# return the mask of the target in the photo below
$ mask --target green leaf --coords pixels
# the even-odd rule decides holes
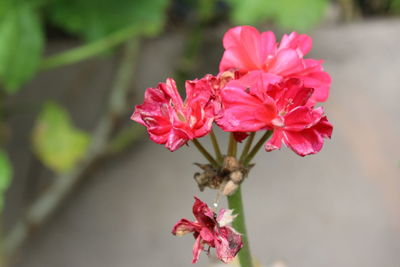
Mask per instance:
[[[41,25],[38,17],[33,8],[29,4],[24,2],[9,4],[5,1],[0,6],[0,14],[2,14],[0,21],[0,80],[7,92],[12,93],[16,91],[22,84],[33,77],[38,67],[42,52],[43,46],[43,35]]]
[[[392,13],[396,13],[394,14],[398,13],[396,14],[400,13],[400,0],[392,0],[390,3],[389,10]]]
[[[84,155],[88,147],[90,139],[87,133],[75,128],[72,124],[69,115],[65,109],[53,102],[47,102],[44,106],[38,118],[33,130],[33,134],[32,138],[34,151],[41,161],[49,168],[56,172],[64,172],[70,170]]]
[[[68,31],[82,36],[87,40],[94,40],[105,36],[115,31],[128,26],[136,25],[141,32],[146,35],[152,35],[160,31],[165,19],[165,12],[168,4],[168,0],[79,0],[55,0],[50,5],[48,14],[50,18],[54,23]]]
[[[9,186],[11,181],[12,175],[12,167],[10,162],[5,151],[1,150],[0,151],[0,214],[2,210],[4,205],[4,194],[6,190]]]
[[[267,20],[272,19],[280,26],[286,29],[291,30],[305,31],[319,22],[324,14],[328,1],[329,0],[278,0],[280,1],[272,0],[250,0],[246,1],[238,0],[227,0],[227,2],[231,4],[232,10],[231,17],[234,23],[241,24],[257,24]]]

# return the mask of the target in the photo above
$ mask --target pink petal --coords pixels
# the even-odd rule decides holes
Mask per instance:
[[[329,90],[331,83],[331,79],[330,75],[326,72],[322,71],[317,71],[308,74],[302,78],[306,87],[315,88],[314,92],[311,98],[314,102],[324,102],[328,99],[329,95]]]
[[[282,38],[280,43],[279,48],[280,49],[290,48],[296,50],[299,54],[300,57],[302,57],[308,53],[311,49],[312,47],[312,38],[304,34],[300,34],[300,35],[295,32],[293,32],[289,35],[285,34]]]
[[[172,129],[169,133],[168,138],[165,144],[165,147],[169,149],[170,151],[174,151],[181,147],[183,145],[187,143],[191,138],[185,133],[182,130],[178,129]]]
[[[196,263],[198,261],[200,254],[204,247],[202,241],[200,234],[196,239],[196,240],[193,247],[193,255],[192,264]]]
[[[301,131],[307,128],[309,128],[313,126],[321,120],[323,112],[323,108],[320,108],[313,110],[311,108],[304,106],[300,106],[296,108],[295,108],[288,113],[284,118],[285,118],[285,125],[284,129],[288,131]]]
[[[327,138],[331,138],[332,133],[333,129],[333,128],[332,124],[328,121],[326,116],[324,116],[319,122],[318,124],[317,124],[313,127],[322,137]]]
[[[205,227],[203,227],[200,232],[200,234],[201,238],[211,246],[214,246],[213,240],[214,242],[214,236],[213,232],[209,229]]]
[[[299,71],[303,68],[302,66],[302,62],[299,56],[295,50],[291,49],[281,49],[277,54],[275,60],[272,65],[267,71],[276,74],[283,76]]]
[[[256,71],[251,71],[246,74],[239,79],[230,82],[227,86],[241,87],[243,91],[249,89],[250,94],[257,96],[259,99],[263,100],[268,96],[267,91],[270,86],[275,84],[281,81],[282,79],[280,76],[263,71],[259,70],[254,70]]]
[[[322,149],[323,143],[323,139],[319,133],[316,130],[311,128],[312,129],[307,129],[300,132],[285,131],[284,134],[285,138],[284,140],[285,144],[289,147],[296,153],[301,156],[305,156],[310,154],[314,154],[318,152]]]
[[[322,60],[304,59],[303,62],[304,67],[303,70],[293,73],[291,75],[300,79],[303,81],[305,87],[314,88],[314,92],[311,98],[312,105],[318,102],[325,102],[329,95],[329,91],[331,83],[331,78],[329,74],[323,70],[322,64],[323,62]]]
[[[274,92],[269,91],[269,93],[277,102],[278,110],[287,112],[296,107],[306,105],[309,99],[312,95],[315,89],[305,87],[300,79],[295,78],[291,78],[279,84],[279,86],[274,86],[274,88],[280,87],[280,91],[276,88]]]
[[[208,205],[196,197],[195,198],[195,202],[193,206],[193,213],[198,222],[202,225],[207,227],[211,227],[212,228],[215,224],[214,212],[208,207]]]
[[[220,233],[217,240],[215,240],[216,254],[219,259],[225,263],[228,263],[232,261],[243,246],[242,239],[241,235],[239,233],[235,232],[233,228],[226,226],[227,227],[222,227],[219,229]]]
[[[197,102],[198,103],[202,103],[200,104],[206,105],[212,95],[213,88],[210,79],[213,79],[209,75],[202,79],[198,80],[197,79],[192,81],[186,81],[185,85],[186,89],[186,102],[189,106],[190,105]]]
[[[174,80],[170,78],[168,78],[165,84],[163,83],[162,82],[159,86],[162,91],[170,98],[171,98],[174,104],[177,105],[181,106],[183,103],[181,96],[180,96],[176,86],[176,84]]]
[[[173,228],[172,233],[174,235],[178,236],[182,236],[188,233],[192,233],[193,232],[198,231],[199,226],[196,224],[186,219],[182,219],[176,223]]]
[[[217,220],[219,226],[222,227],[230,225],[232,222],[237,216],[237,214],[233,214],[233,210],[231,209],[221,209],[219,212],[216,220]]]
[[[223,117],[217,121],[218,125],[225,131],[238,132],[250,132],[257,131],[267,126],[275,116],[276,112],[275,102],[267,95],[265,99],[261,99],[246,92],[244,87],[231,86],[230,83],[223,89],[221,94],[224,107]]]
[[[271,31],[261,32],[261,39],[260,50],[261,48],[260,57],[260,58],[262,58],[264,64],[267,59],[268,55],[274,55],[276,51],[276,45],[277,47],[275,34]]]
[[[279,149],[281,148],[283,135],[282,130],[278,129],[275,129],[272,136],[271,137],[265,144],[264,146],[265,150],[269,152],[275,150]]]
[[[261,34],[259,32],[256,28],[249,26],[241,26],[230,29],[224,36],[223,43],[225,51],[220,64],[220,72],[232,69],[237,69],[243,72],[256,69],[261,69],[265,63],[268,55],[274,53],[276,47],[274,34],[271,32],[265,32]]]

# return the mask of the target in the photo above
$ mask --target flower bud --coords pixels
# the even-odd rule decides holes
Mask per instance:
[[[231,172],[229,178],[230,176],[230,180],[234,182],[236,184],[240,184],[243,180],[244,177],[242,172],[238,170]]]
[[[223,163],[224,168],[230,172],[237,170],[239,167],[239,162],[234,157],[230,156],[226,156],[224,159],[224,165]]]
[[[231,181],[228,181],[225,185],[223,189],[222,194],[226,196],[230,196],[234,194],[237,190],[239,187],[239,185],[234,183],[234,182],[230,180]]]

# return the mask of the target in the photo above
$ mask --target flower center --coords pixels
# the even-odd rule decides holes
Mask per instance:
[[[284,122],[284,118],[280,113],[277,117],[272,120],[272,123],[275,127],[280,128],[284,127],[285,126]]]

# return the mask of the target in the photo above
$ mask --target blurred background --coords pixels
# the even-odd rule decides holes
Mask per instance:
[[[223,50],[221,40],[225,31],[234,25],[256,25],[261,31],[272,30],[279,36],[293,30],[311,35],[314,42],[310,58],[325,59],[324,67],[332,75],[331,97],[325,105],[328,116],[335,128],[333,136],[318,155],[301,158],[287,149],[271,153],[260,152],[255,160],[256,164],[243,188],[249,236],[254,255],[263,266],[273,266],[277,261],[289,267],[396,267],[400,266],[400,27],[400,0],[203,0],[0,0],[0,209],[2,213],[0,245],[0,266],[29,267],[190,266],[193,237],[177,238],[169,234],[175,222],[183,217],[192,218],[191,209],[194,194],[211,204],[216,194],[210,190],[200,193],[192,177],[197,170],[192,162],[205,162],[193,147],[185,147],[173,153],[149,141],[143,127],[129,120],[135,104],[142,102],[144,90],[170,77],[176,79],[181,90],[185,80],[200,77],[207,73],[216,74]],[[209,260],[203,254],[197,266],[209,266]],[[227,144],[226,137],[216,129],[221,144]],[[201,140],[206,146],[210,145],[207,137]]]

